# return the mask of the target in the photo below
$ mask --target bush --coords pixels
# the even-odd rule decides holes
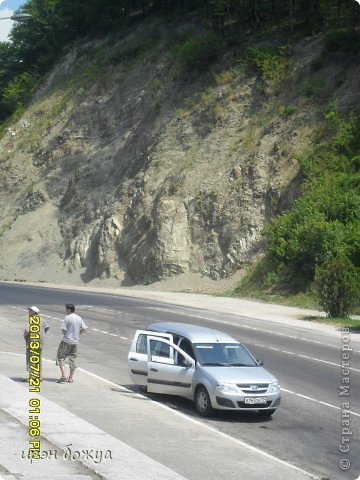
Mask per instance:
[[[291,49],[287,46],[272,49],[248,48],[248,62],[257,68],[266,86],[271,87],[277,86],[289,77],[292,71],[293,63],[291,57]]]
[[[279,110],[280,114],[286,117],[292,115],[296,110],[296,108],[292,106],[286,105],[284,106],[280,106]]]
[[[329,90],[326,80],[321,75],[315,75],[311,77],[305,77],[305,78],[299,88],[299,92],[298,93],[312,99],[323,99],[329,97]]]
[[[213,33],[205,33],[188,39],[179,46],[176,51],[176,55],[182,69],[186,71],[194,69],[199,71],[204,70],[217,58],[220,53],[222,45],[222,42],[219,36]]]
[[[313,280],[315,271],[316,265],[322,262],[335,251],[347,250],[346,239],[346,228],[339,222],[327,222],[321,218],[321,214],[313,216],[306,216],[298,222],[294,216],[284,216],[282,224],[277,223],[274,229],[270,229],[268,236],[270,240],[270,250],[278,260],[282,262],[287,266],[287,270],[297,277],[302,280],[305,285]]]
[[[360,297],[360,280],[358,271],[346,256],[338,256],[327,261],[321,266],[316,269],[316,283],[320,304],[324,309],[328,317],[336,318],[337,317],[348,317],[352,309],[357,303]]]

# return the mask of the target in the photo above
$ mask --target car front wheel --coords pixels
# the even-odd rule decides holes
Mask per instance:
[[[194,401],[196,410],[200,415],[204,417],[208,417],[214,414],[214,410],[211,404],[210,398],[208,393],[205,387],[199,387],[196,391],[195,397]]]

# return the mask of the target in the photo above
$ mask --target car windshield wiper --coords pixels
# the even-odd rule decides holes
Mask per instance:
[[[252,364],[236,363],[229,363],[228,366],[236,366],[247,367],[251,367],[256,366]]]
[[[230,364],[222,363],[213,362],[209,363],[202,363],[203,366],[227,366]]]

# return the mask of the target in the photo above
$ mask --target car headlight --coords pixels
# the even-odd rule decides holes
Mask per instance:
[[[223,393],[237,393],[238,391],[238,389],[236,385],[235,384],[227,383],[223,383],[217,382],[216,386],[216,390],[217,390]]]
[[[280,385],[278,381],[273,382],[270,386],[269,393],[276,393],[280,391]]]

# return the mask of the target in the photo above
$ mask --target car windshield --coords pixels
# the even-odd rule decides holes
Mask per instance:
[[[226,366],[254,367],[258,366],[254,359],[242,344],[221,343],[208,343],[206,344],[195,344],[196,351],[200,364],[204,366]]]

